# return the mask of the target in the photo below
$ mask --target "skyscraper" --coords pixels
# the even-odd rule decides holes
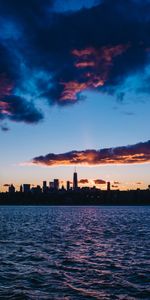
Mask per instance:
[[[50,189],[54,189],[54,182],[52,181],[50,182],[49,183],[49,187]]]
[[[24,186],[20,185],[20,193],[24,192],[23,191],[23,187]]]
[[[77,173],[76,170],[73,174],[73,188],[75,191],[78,187],[78,180]]]
[[[23,184],[23,192],[25,193],[29,193],[30,191],[30,184]]]
[[[67,191],[70,190],[70,181],[67,181]]]
[[[109,190],[111,189],[110,182],[107,182],[107,191],[111,191]]]
[[[15,188],[12,183],[9,187],[8,192],[11,193],[15,193]]]
[[[44,194],[47,190],[47,182],[45,181],[43,181],[43,192]]]
[[[54,179],[54,189],[57,190],[59,189],[59,179]]]

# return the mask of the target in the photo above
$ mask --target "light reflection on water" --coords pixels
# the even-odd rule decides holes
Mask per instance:
[[[0,300],[13,299],[18,299],[22,300],[27,299],[63,299],[70,300],[83,299],[130,299],[150,299],[149,277],[150,263],[150,207],[17,207],[0,207],[0,254]]]

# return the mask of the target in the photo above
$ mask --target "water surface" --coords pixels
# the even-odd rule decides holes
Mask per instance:
[[[142,299],[150,299],[150,278],[149,274],[150,268],[150,207],[20,207],[13,206],[11,207],[0,207],[0,299],[5,300],[14,299],[18,300],[33,299],[45,300],[50,299],[68,300],[85,299],[119,299],[123,300]]]

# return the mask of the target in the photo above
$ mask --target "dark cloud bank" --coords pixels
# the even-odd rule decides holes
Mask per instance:
[[[87,89],[96,90],[109,93],[119,93],[121,85],[129,75],[141,72],[141,76],[146,76],[144,73],[145,67],[149,65],[150,47],[150,1],[137,0],[105,0],[89,9],[83,9],[73,12],[57,13],[53,11],[53,0],[32,0],[28,1],[22,0],[0,0],[0,115],[0,121],[7,119],[18,122],[36,123],[43,119],[43,115],[38,106],[39,100],[46,100],[49,105],[55,104],[62,105],[73,104],[81,99],[81,93]],[[149,77],[144,77],[143,84],[140,91],[149,92]]]
[[[137,164],[150,162],[150,141],[148,141],[144,143],[138,143],[138,144],[121,147],[112,148],[108,148],[97,150],[74,151],[69,152],[60,154],[56,154],[50,153],[44,156],[35,157],[32,161],[33,164],[36,165],[57,166],[62,165],[96,165],[119,164]]]

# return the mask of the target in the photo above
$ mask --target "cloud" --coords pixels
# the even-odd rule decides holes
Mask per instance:
[[[80,179],[79,182],[81,184],[88,184],[89,180],[88,182],[88,179]]]
[[[112,188],[117,189],[119,187],[116,185],[112,185]]]
[[[138,164],[143,163],[150,162],[150,141],[146,141],[148,142],[140,143],[133,145],[125,146],[113,148],[106,148],[98,150],[71,151],[71,152],[64,153],[60,154],[56,154],[50,153],[44,156],[39,156],[32,159],[31,163],[34,165],[59,166],[57,165],[96,165],[119,164]]]
[[[65,12],[70,13],[75,10],[75,11],[77,10],[81,10],[81,9],[86,7],[89,8],[96,5],[101,1],[99,0],[87,0],[73,1],[75,0],[63,1],[62,3],[62,0],[55,0],[53,7],[54,10],[60,12],[64,13]]]
[[[7,126],[3,125],[0,126],[0,127],[2,131],[6,132],[10,130],[9,129]]]
[[[87,89],[93,89],[104,86],[107,81],[109,77],[109,72],[113,65],[113,59],[120,55],[128,49],[129,45],[118,45],[112,46],[102,47],[98,49],[92,48],[87,48],[80,50],[75,49],[71,52],[75,58],[75,65],[74,63],[75,68],[80,69],[79,79],[81,76],[81,80],[77,80],[73,80],[60,83],[64,86],[60,96],[60,101],[77,101],[79,96],[81,92]]]
[[[101,179],[97,179],[93,181],[95,182],[94,183],[97,185],[102,185],[106,184],[106,181],[105,181]]]
[[[9,120],[18,122],[23,121],[30,124],[39,122],[43,117],[41,113],[34,107],[33,103],[29,102],[28,102],[24,99],[20,97],[11,95],[13,96],[8,96],[0,102],[0,119],[9,119]]]
[[[9,185],[11,184],[5,184],[2,186],[7,187],[11,186]]]
[[[72,11],[61,10],[61,12],[54,10],[55,1],[49,0],[40,1],[40,0],[23,1],[15,0],[0,0],[0,25],[1,29],[0,36],[0,101],[7,104],[3,108],[1,103],[0,120],[8,119],[19,122],[36,123],[42,119],[43,115],[39,112],[38,104],[41,100],[41,107],[44,99],[50,105],[55,104],[62,105],[73,104],[81,100],[85,90],[94,90],[104,93],[117,94],[121,101],[124,98],[125,92],[122,87],[128,77],[138,73],[140,78],[140,87],[134,87],[136,92],[149,93],[149,76],[145,70],[150,62],[150,38],[149,34],[150,28],[150,18],[149,14],[150,6],[150,1],[140,1],[129,0],[125,1],[109,0],[92,2],[92,5],[75,5]],[[13,116],[9,114],[9,105],[13,111]],[[17,110],[20,101],[20,111]],[[15,102],[10,104],[10,99]]]
[[[120,185],[121,183],[117,181],[114,181],[114,185]]]

